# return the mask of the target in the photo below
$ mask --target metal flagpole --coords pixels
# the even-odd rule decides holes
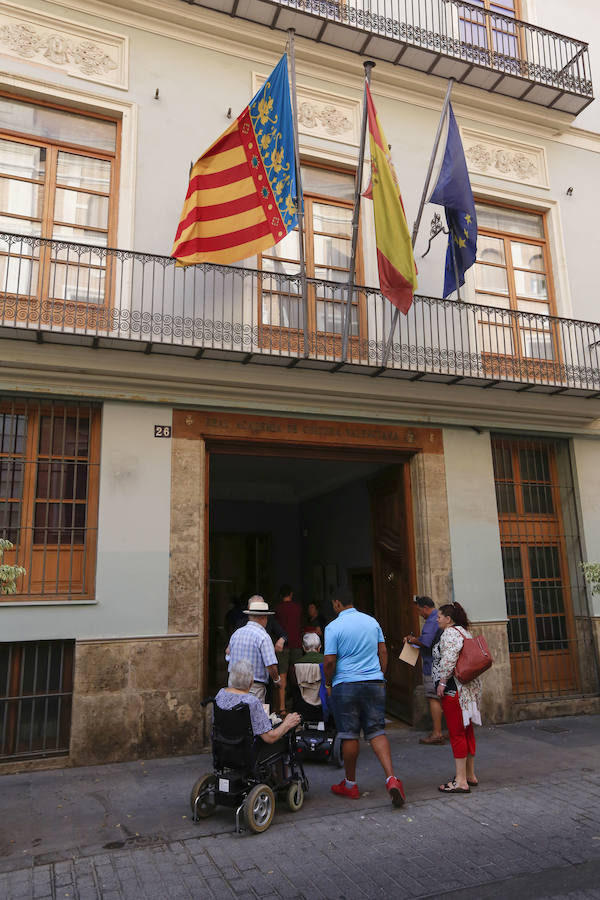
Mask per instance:
[[[297,196],[296,198],[298,229],[300,278],[302,301],[304,357],[309,358],[308,303],[304,243],[303,213],[300,158],[299,147],[295,57],[295,47],[294,43],[295,28],[288,28],[288,36],[291,78],[291,92],[294,133],[294,140],[296,187]]]
[[[425,204],[428,196],[430,183],[442,133],[443,126],[450,101],[450,97],[455,80],[450,77],[448,84],[446,93],[439,120],[429,164],[423,189],[417,214],[413,227],[412,238],[412,247],[414,249]],[[382,360],[382,366],[385,367],[392,347],[393,335],[398,321],[399,311],[396,307],[393,317],[389,336],[385,348]]]
[[[348,284],[347,297],[343,322],[341,362],[346,362],[348,346],[356,265],[356,258],[362,185],[366,138],[367,122],[368,115],[367,108],[366,86],[370,83],[372,69],[376,66],[375,62],[368,60],[363,63],[365,71],[365,84],[363,100],[363,110],[358,161],[355,184],[355,194],[352,225],[352,236],[350,266]]]

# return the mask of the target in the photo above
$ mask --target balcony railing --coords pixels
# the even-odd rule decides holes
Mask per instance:
[[[355,372],[376,375],[560,393],[566,391],[600,396],[600,324],[416,295],[412,308],[395,326],[387,365],[383,364],[395,310],[376,288],[354,287],[347,356],[342,357],[342,324],[348,284],[307,278],[304,286],[298,276],[238,266],[201,265],[182,269],[169,257],[0,233],[0,337],[83,344],[94,348],[107,347],[280,365]]]
[[[593,92],[587,43],[462,0],[240,0],[182,0],[190,5],[204,7],[277,29],[295,28],[298,35],[356,53],[461,82],[511,97],[576,114],[593,100]]]

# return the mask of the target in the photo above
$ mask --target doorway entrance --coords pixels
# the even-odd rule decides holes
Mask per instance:
[[[435,593],[435,586],[446,582],[449,539],[448,529],[437,527],[431,533],[428,524],[434,512],[445,516],[442,430],[398,425],[194,410],[173,411],[174,481],[187,483],[172,511],[172,529],[186,538],[174,541],[171,558],[172,584],[185,584],[186,591],[173,590],[169,600],[169,627],[186,629],[195,609],[204,640],[202,651],[203,691],[224,684],[224,652],[228,637],[227,613],[234,608],[233,598],[244,604],[255,591],[274,604],[280,584],[291,583],[304,608],[313,599],[327,619],[332,616],[330,598],[339,586],[352,587],[358,608],[380,618],[393,656],[397,657],[403,634],[418,626],[411,598],[416,593]],[[411,722],[413,686],[418,673],[393,658],[388,671],[390,709]],[[194,548],[198,549],[205,578],[193,579],[199,567]],[[416,499],[414,518],[411,500],[413,490]]]
[[[281,455],[273,447],[249,454],[217,447],[210,452],[209,502],[209,660],[210,688],[217,688],[226,682],[225,646],[251,594],[262,594],[273,610],[281,583],[292,583],[295,599],[301,603],[306,621],[308,603],[315,603],[326,623],[334,617],[330,601],[339,587],[352,589],[356,608],[378,618],[385,633],[390,660],[387,674],[389,711],[410,722],[414,671],[397,660],[404,636],[413,626],[410,599],[410,516],[407,512],[405,486],[409,466],[404,460],[391,465],[385,460],[341,457],[314,450],[301,456]]]

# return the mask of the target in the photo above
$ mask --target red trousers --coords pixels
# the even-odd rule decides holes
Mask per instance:
[[[472,723],[465,727],[463,723],[463,717],[457,692],[454,696],[446,695],[442,696],[442,706],[448,729],[450,741],[454,758],[463,759],[468,756],[475,756],[476,746],[474,731]]]

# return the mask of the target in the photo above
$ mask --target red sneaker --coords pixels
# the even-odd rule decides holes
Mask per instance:
[[[404,804],[406,799],[403,787],[402,782],[394,776],[392,776],[387,783],[387,788],[392,800],[392,804],[396,807],[400,807]]]
[[[338,784],[331,786],[331,790],[334,794],[347,797],[353,799],[359,799],[360,793],[357,784],[355,784],[351,787],[346,787],[345,778]]]

